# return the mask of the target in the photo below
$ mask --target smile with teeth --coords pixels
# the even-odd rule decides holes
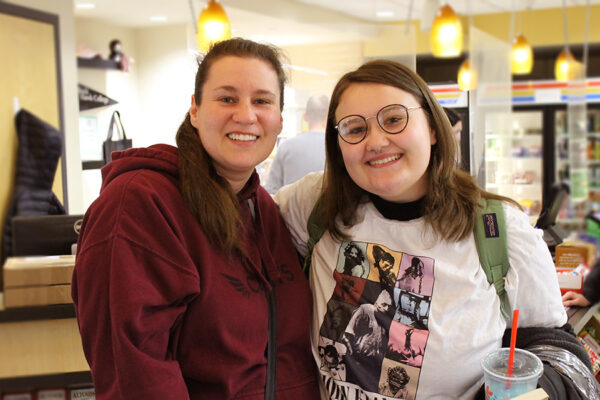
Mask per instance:
[[[400,155],[398,154],[391,156],[381,159],[373,161],[369,161],[368,164],[371,165],[379,165],[394,161],[400,158]]]
[[[242,141],[252,141],[257,140],[258,136],[247,134],[229,133],[231,134],[227,134],[227,137],[233,140]]]

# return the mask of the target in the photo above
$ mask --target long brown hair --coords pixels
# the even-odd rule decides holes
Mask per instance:
[[[199,223],[210,242],[231,254],[244,252],[238,240],[241,227],[240,218],[240,208],[237,196],[227,181],[216,173],[212,159],[203,146],[196,129],[192,126],[188,112],[177,133],[176,138],[178,149],[180,184],[180,190],[187,206]],[[199,65],[195,80],[195,104],[200,107],[202,99],[202,90],[213,64],[222,57],[231,56],[260,59],[271,65],[277,75],[280,92],[280,106],[283,110],[284,88],[286,76],[281,63],[282,55],[278,48],[239,38],[219,42],[212,46]]]
[[[432,147],[430,161],[426,172],[429,176],[427,192],[424,199],[424,218],[435,233],[445,240],[458,241],[468,236],[473,230],[475,216],[480,198],[496,198],[517,204],[513,200],[487,192],[480,188],[469,174],[457,168],[455,160],[457,145],[453,135],[452,128],[444,111],[425,82],[415,73],[400,63],[387,60],[375,60],[364,64],[356,70],[345,74],[338,82],[334,89],[330,103],[326,131],[326,150],[327,156],[325,178],[321,199],[323,203],[321,219],[333,236],[339,239],[347,238],[343,228],[348,228],[355,224],[356,210],[360,203],[368,201],[367,192],[358,186],[349,175],[345,167],[338,141],[335,113],[342,95],[349,86],[356,83],[376,83],[396,87],[413,95],[425,112],[429,125],[436,133],[437,142]],[[336,220],[339,216],[343,226],[338,226]]]

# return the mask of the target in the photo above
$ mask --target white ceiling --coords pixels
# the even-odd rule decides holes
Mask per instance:
[[[278,45],[286,45],[318,42],[325,38],[329,41],[340,41],[364,38],[376,34],[377,26],[387,22],[406,20],[410,13],[410,19],[431,20],[439,5],[449,3],[458,14],[477,14],[511,12],[513,5],[516,12],[529,9],[561,8],[564,0],[381,0],[220,0],[231,21],[234,36],[241,36],[269,42]],[[74,9],[77,17],[97,19],[110,24],[129,27],[146,27],[164,24],[187,23],[192,21],[192,7],[196,16],[206,5],[207,1],[195,0],[186,0],[74,0],[74,4],[85,3],[95,3],[95,9]],[[567,6],[586,6],[586,0],[567,0]],[[166,16],[166,21],[150,21],[153,16]],[[589,0],[593,4],[600,4],[600,0]]]

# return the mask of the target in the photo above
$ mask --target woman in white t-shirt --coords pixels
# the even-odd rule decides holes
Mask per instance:
[[[319,367],[322,399],[426,399],[475,398],[481,391],[483,381],[480,360],[489,352],[501,346],[507,323],[500,310],[500,300],[481,267],[473,237],[475,217],[481,198],[501,199],[504,205],[510,268],[507,274],[505,287],[511,306],[520,309],[519,327],[556,330],[567,322],[551,257],[540,233],[534,230],[527,217],[513,200],[481,190],[469,174],[458,169],[455,162],[456,144],[448,118],[424,81],[403,65],[387,60],[370,61],[342,77],[332,93],[326,131],[327,159],[325,173],[315,173],[279,191],[275,197],[299,251],[306,255],[309,236],[307,222],[315,203],[320,199],[320,223],[327,229],[314,248],[311,258],[310,281],[313,297],[312,343],[315,360]],[[332,318],[330,313],[341,308],[347,312],[344,321],[336,320],[336,330],[327,329]],[[378,264],[382,253],[389,254],[384,277]],[[359,337],[379,339],[359,342]]]

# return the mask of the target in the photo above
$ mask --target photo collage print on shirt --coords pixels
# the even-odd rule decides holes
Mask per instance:
[[[331,399],[372,399],[398,398],[414,400],[417,391],[420,373],[428,336],[428,319],[434,280],[434,261],[430,258],[394,251],[377,244],[351,241],[342,243],[333,275],[336,282],[335,288],[327,304],[327,311],[320,329],[319,352],[321,359],[320,372]]]

